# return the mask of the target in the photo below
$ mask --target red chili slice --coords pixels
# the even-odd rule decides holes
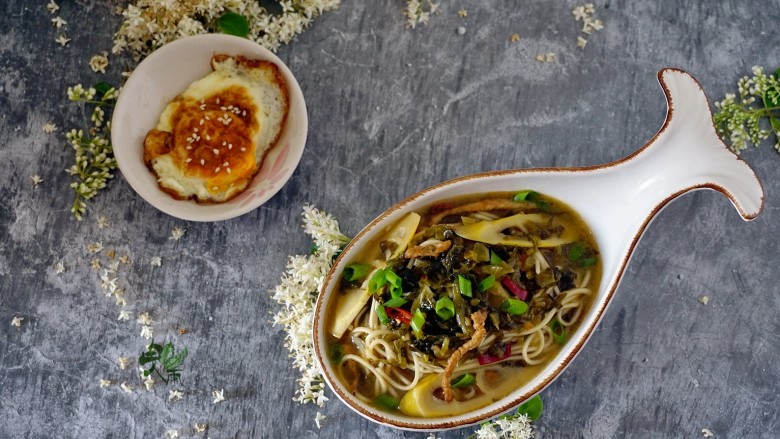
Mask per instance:
[[[480,365],[485,365],[497,362],[505,359],[511,356],[511,345],[506,343],[503,354],[499,356],[491,354],[492,353],[487,352],[479,354],[477,358]]]
[[[528,299],[529,293],[523,288],[507,276],[501,280],[502,285],[510,291],[514,295],[519,299],[525,301]]]
[[[387,313],[390,318],[398,321],[405,324],[410,324],[412,316],[410,312],[405,310],[401,308],[395,308],[389,307],[385,309]]]

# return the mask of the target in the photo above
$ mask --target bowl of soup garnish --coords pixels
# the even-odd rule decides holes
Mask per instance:
[[[302,154],[307,134],[307,117],[305,103],[299,85],[290,71],[273,53],[246,39],[226,35],[210,34],[181,39],[160,48],[140,63],[120,93],[112,121],[112,139],[118,166],[122,174],[135,191],[155,207],[173,216],[188,220],[211,221],[228,219],[248,212],[262,204],[279,191],[292,174]]]
[[[730,151],[715,134],[708,103],[697,81],[685,72],[666,68],[657,74],[668,100],[667,121],[652,140],[624,159],[598,166],[579,168],[547,168],[486,172],[450,180],[417,193],[394,205],[370,223],[344,248],[325,279],[316,303],[313,334],[316,356],[328,386],[350,408],[372,421],[409,430],[441,430],[476,424],[514,408],[551,384],[575,358],[603,317],[638,242],[653,218],[672,200],[692,190],[711,189],[726,195],[745,221],[757,217],[763,206],[763,189],[753,170]]]

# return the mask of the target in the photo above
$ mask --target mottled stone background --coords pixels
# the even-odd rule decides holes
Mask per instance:
[[[734,91],[736,80],[757,64],[773,71],[780,61],[777,27],[780,11],[775,1],[595,1],[596,15],[606,23],[582,51],[574,43],[580,33],[568,0],[491,1],[443,1],[441,14],[417,30],[404,29],[401,0],[361,2],[345,0],[279,53],[301,83],[309,109],[310,135],[300,166],[284,189],[262,207],[238,219],[208,224],[183,222],[159,212],[139,198],[120,175],[91,204],[82,223],[71,217],[68,168],[73,156],[63,137],[66,129],[85,125],[86,115],[64,98],[67,85],[119,80],[125,60],[113,57],[108,74],[92,74],[87,64],[93,54],[110,50],[119,21],[111,1],[60,1],[60,11],[70,43],[61,48],[44,1],[6,0],[0,3],[0,409],[0,438],[123,438],[162,437],[167,429],[190,429],[195,422],[208,422],[210,438],[423,438],[428,435],[383,428],[356,415],[334,398],[321,411],[328,417],[319,431],[313,421],[318,408],[293,403],[296,374],[270,315],[277,308],[269,293],[283,272],[287,255],[308,252],[310,242],[301,229],[301,207],[309,202],[337,216],[345,233],[353,234],[391,204],[429,185],[474,172],[506,168],[593,165],[624,157],[652,137],[663,121],[666,106],[655,75],[662,66],[679,66],[697,77],[712,100]],[[587,346],[556,382],[542,393],[547,409],[537,425],[540,438],[696,438],[707,427],[719,438],[777,438],[780,393],[778,237],[780,233],[780,155],[767,143],[742,155],[763,180],[767,206],[758,220],[745,224],[725,198],[713,192],[688,193],[665,209],[646,231],[611,306]],[[118,273],[132,313],[151,312],[156,336],[174,339],[190,348],[181,385],[185,399],[169,403],[167,387],[125,394],[117,386],[99,388],[99,378],[138,383],[133,372],[117,368],[117,356],[137,357],[145,344],[136,321],[117,322],[118,307],[104,295],[85,245],[98,241],[133,260]],[[440,433],[442,438],[464,438],[473,428]],[[167,239],[176,225],[188,230],[179,242]],[[556,52],[555,63],[537,63],[536,54]],[[214,405],[209,393],[222,388],[228,400]],[[101,214],[110,219],[110,227],[100,230],[95,219]],[[51,135],[40,129],[49,120],[60,128]],[[20,329],[9,325],[14,316],[25,317]],[[67,270],[58,276],[52,267],[61,260]],[[45,180],[36,188],[29,177],[35,173]],[[162,258],[161,268],[148,263],[154,255]],[[707,306],[696,298],[710,296]]]

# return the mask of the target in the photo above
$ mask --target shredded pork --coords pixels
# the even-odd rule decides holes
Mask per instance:
[[[450,240],[434,243],[407,248],[404,254],[404,258],[410,259],[422,257],[431,257],[436,256],[450,249],[452,244]]]
[[[479,310],[471,315],[472,322],[474,329],[471,339],[454,352],[450,358],[442,375],[441,385],[444,395],[444,400],[448,402],[452,401],[454,395],[450,381],[452,375],[455,369],[462,358],[467,352],[478,347],[484,339],[486,334],[485,321],[488,315],[485,310]]]

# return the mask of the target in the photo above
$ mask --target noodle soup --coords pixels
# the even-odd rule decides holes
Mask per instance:
[[[427,418],[456,415],[483,407],[503,397],[532,378],[561,347],[585,314],[602,274],[599,254],[590,232],[577,213],[558,200],[529,190],[516,193],[494,193],[460,198],[432,205],[420,212],[407,214],[345,268],[337,296],[331,301],[326,320],[330,360],[341,383],[356,397],[386,411]]]

